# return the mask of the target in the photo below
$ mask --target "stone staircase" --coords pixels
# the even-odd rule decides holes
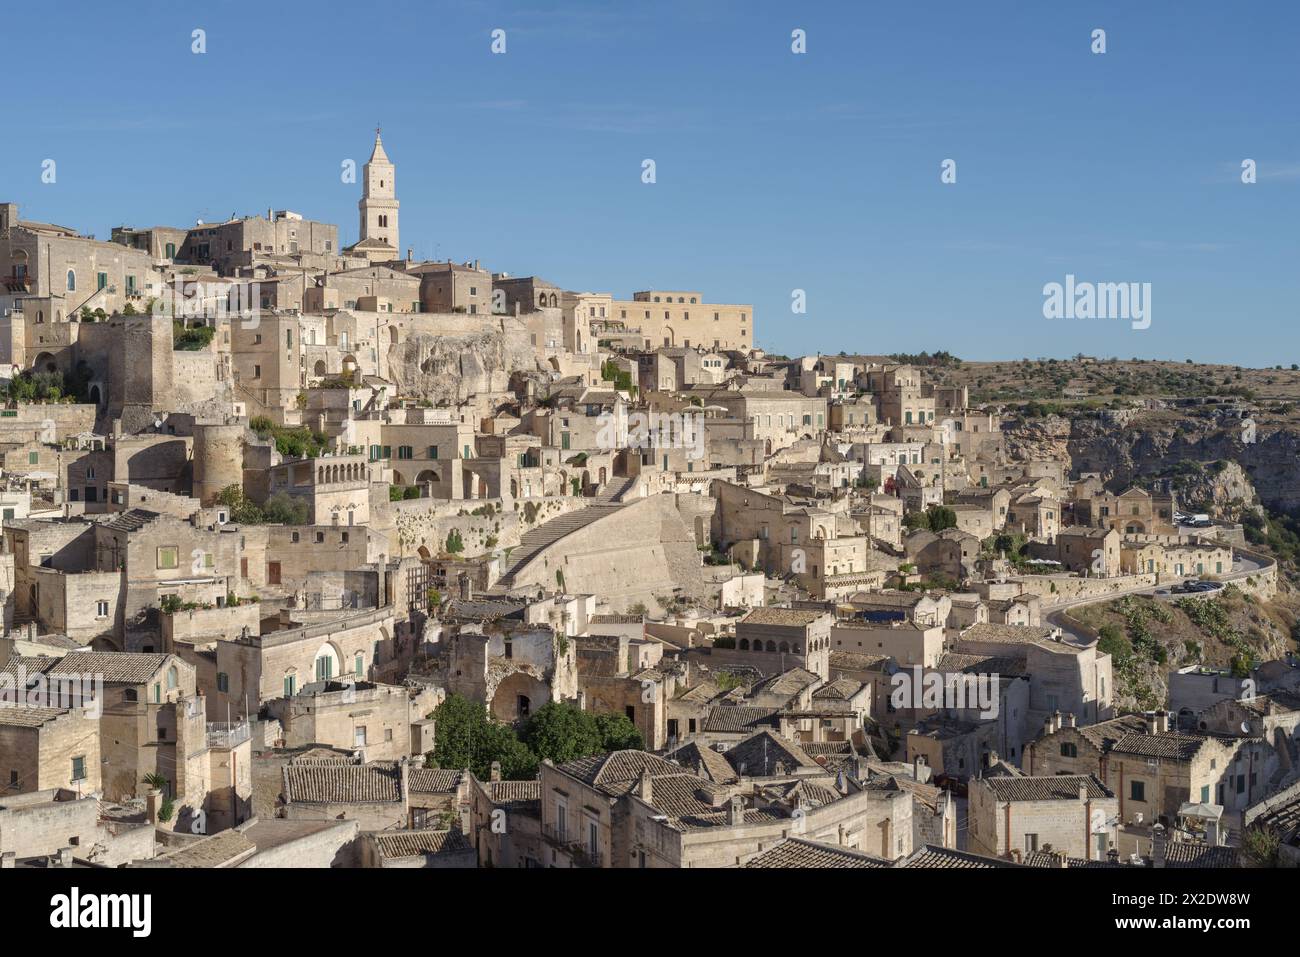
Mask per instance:
[[[520,545],[511,551],[509,561],[498,583],[506,587],[513,587],[518,573],[544,549],[562,538],[623,507],[622,503],[592,498],[592,504],[580,510],[567,513],[551,520],[523,534]]]
[[[620,502],[625,494],[634,488],[637,482],[637,477],[633,476],[625,478],[616,477],[605,484],[605,490],[593,497],[592,502],[603,504]]]

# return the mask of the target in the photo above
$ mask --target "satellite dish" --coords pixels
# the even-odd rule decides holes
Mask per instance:
[[[1241,729],[1244,734],[1251,734],[1251,726],[1249,721],[1243,721],[1241,724]]]

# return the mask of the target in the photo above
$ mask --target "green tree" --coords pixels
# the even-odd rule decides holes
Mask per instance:
[[[545,704],[528,719],[522,731],[523,741],[539,759],[549,758],[558,764],[603,751],[602,737],[594,715],[570,705],[551,701]]]
[[[596,725],[601,737],[601,751],[625,750],[645,750],[645,741],[641,732],[625,714],[611,712],[595,714]]]
[[[229,508],[232,521],[238,524],[260,524],[264,522],[265,518],[260,508],[247,498],[241,486],[233,484],[222,489],[218,494],[216,500],[218,504]]]
[[[463,552],[464,548],[464,544],[460,532],[456,529],[452,529],[447,538],[445,546],[445,550],[449,553],[456,554]]]
[[[485,706],[453,693],[432,714],[435,724],[435,747],[431,757],[438,767],[452,769],[469,768],[480,780],[488,780],[493,761],[500,761],[503,777],[512,780],[528,779],[536,775],[537,758],[508,726],[494,723],[490,720]]]
[[[956,527],[957,521],[955,511],[948,507],[940,505],[931,505],[927,511],[928,526],[931,531],[937,532],[950,528]]]

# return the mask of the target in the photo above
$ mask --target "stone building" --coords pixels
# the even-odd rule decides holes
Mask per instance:
[[[325,819],[343,819],[356,821],[361,831],[387,831],[406,827],[408,822],[408,764],[403,761],[368,764],[337,763],[292,763],[282,768],[284,804],[280,814],[287,819],[317,821]]]
[[[25,694],[25,688],[0,690],[0,794],[6,795],[62,788],[80,794],[94,794],[102,790],[99,724],[82,708],[64,708],[21,705],[11,699],[4,699],[5,694]],[[0,673],[0,689],[6,677],[16,677],[16,671]]]
[[[1105,861],[1109,850],[1118,843],[1118,802],[1115,794],[1093,776],[1065,775],[1034,777],[1019,775],[982,776],[970,783],[968,842],[970,849],[976,853],[1020,859],[1047,849],[1084,860]]]

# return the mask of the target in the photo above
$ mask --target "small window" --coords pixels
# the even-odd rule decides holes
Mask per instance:
[[[71,781],[75,782],[85,780],[86,776],[85,759],[84,755],[71,758]]]
[[[178,566],[178,546],[162,546],[157,549],[157,569],[176,569]]]
[[[1134,780],[1130,782],[1130,799],[1136,801],[1145,802],[1145,784],[1141,781]]]
[[[227,673],[223,672],[219,672],[217,675],[217,688],[219,692],[228,693],[229,689],[229,677]]]

